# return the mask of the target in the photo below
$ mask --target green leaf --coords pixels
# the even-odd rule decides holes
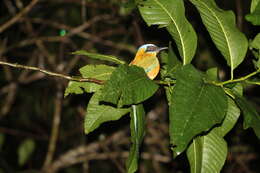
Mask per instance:
[[[227,156],[227,144],[225,140],[215,132],[213,131],[212,131],[207,134],[203,136],[195,138],[192,143],[189,147],[187,151],[187,155],[190,165],[191,171],[189,172],[194,173],[216,173],[220,172],[223,166]]]
[[[211,131],[214,131],[220,135],[222,137],[224,137],[234,126],[238,119],[240,115],[240,110],[232,99],[228,97],[228,107],[226,115],[224,120],[221,126],[215,128]]]
[[[145,134],[145,114],[144,109],[142,104],[138,104],[140,105],[132,105],[132,110],[130,115],[131,117],[130,128],[131,126],[131,139],[132,143],[128,159],[126,164],[127,170],[128,173],[132,173],[136,172],[138,168],[139,152],[139,148],[143,140],[143,138]]]
[[[226,113],[227,109],[227,98],[222,88],[204,82],[205,75],[196,70],[192,65],[186,65],[179,69],[175,74],[176,78],[176,83],[173,89],[171,97],[171,104],[169,105],[170,127],[170,143],[174,146],[173,149],[175,155],[179,155],[182,151],[183,152],[192,138],[200,133],[208,130],[217,123],[221,123]]]
[[[254,25],[260,25],[260,3],[258,3],[255,7],[254,11],[252,12],[250,13],[252,14],[248,14],[245,16],[246,20],[250,22]]]
[[[139,10],[143,18],[148,25],[148,26],[153,25],[160,25],[160,27],[167,27],[168,32],[170,33],[175,41],[180,54],[183,60],[183,64],[189,64],[194,56],[196,51],[197,43],[197,37],[195,32],[192,26],[188,21],[185,16],[185,11],[184,4],[182,0],[170,0],[172,1],[166,0],[136,0]]]
[[[18,162],[20,166],[23,166],[28,160],[32,154],[35,149],[35,141],[31,139],[27,139],[25,140],[19,145],[18,150]]]
[[[231,11],[225,11],[219,8],[216,4],[214,0],[189,0],[194,4],[198,10],[201,16],[202,20],[208,31],[213,41],[224,57],[226,59],[227,63],[231,68],[231,78],[233,78],[233,71],[244,59],[247,51],[248,43],[247,39],[244,34],[240,32],[236,26],[235,21],[235,14]]]
[[[136,104],[137,104],[149,98],[150,97],[157,91],[158,87],[153,81],[149,79],[144,71],[144,69],[136,66],[120,65],[112,74],[110,78],[105,84],[103,89],[102,90],[102,96],[100,100],[103,101],[112,103],[116,105],[119,104],[119,106],[125,105]]]
[[[260,33],[258,33],[255,38],[254,38],[252,42],[250,42],[250,48],[252,49],[253,48],[259,50],[260,50]]]
[[[260,0],[251,0],[251,4],[250,11],[252,14],[254,12],[256,7],[260,2]]]
[[[257,137],[260,139],[260,117],[258,113],[254,107],[242,96],[236,93],[235,94],[235,101],[242,111],[243,113],[244,120],[243,125],[244,129],[246,129],[250,127],[253,128],[254,131]]]
[[[218,79],[218,70],[215,66],[215,68],[211,68],[207,70],[206,74],[208,79],[213,81],[217,81]]]
[[[82,77],[87,78],[94,78],[100,80],[108,80],[110,77],[115,68],[111,66],[103,65],[87,65],[79,69],[80,73],[81,73]],[[65,97],[70,94],[82,94],[84,91],[89,93],[98,91],[102,86],[94,83],[88,82],[81,82],[71,81],[69,82],[64,94]]]
[[[99,99],[101,94],[101,91],[97,91],[92,97],[90,100],[88,105],[84,122],[84,129],[86,134],[88,134],[93,131],[97,128],[103,123],[108,121],[112,121],[120,119],[123,115],[127,114],[130,110],[129,108],[116,108],[111,106],[105,105],[103,105],[99,103]]]
[[[259,69],[260,67],[260,33],[258,33],[255,38],[251,41],[249,47],[256,59],[257,60],[253,60],[253,62],[255,66],[256,69]]]
[[[227,153],[227,146],[226,142],[223,138],[233,127],[237,121],[239,117],[240,113],[239,109],[231,98],[228,98],[228,108],[226,116],[221,126],[213,128],[209,133],[200,137],[196,137],[188,148],[187,153],[188,159],[191,166],[191,173],[215,173],[220,171],[223,166],[226,159]]]
[[[106,55],[94,53],[91,53],[84,50],[78,50],[80,51],[76,51],[71,54],[82,55],[87,56],[91,58],[100,60],[112,62],[118,64],[125,64],[125,62],[121,60],[114,56],[110,55]]]
[[[160,70],[161,76],[163,79],[170,78],[174,79],[174,73],[177,69],[177,68],[181,67],[181,63],[178,59],[173,50],[171,44],[169,44],[168,51],[168,53],[162,52],[161,55],[161,62],[162,66]]]

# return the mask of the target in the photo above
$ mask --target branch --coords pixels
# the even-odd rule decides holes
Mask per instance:
[[[105,81],[92,78],[85,78],[73,77],[58,73],[52,72],[36,67],[22,65],[15,63],[10,63],[2,61],[0,61],[0,65],[5,65],[16,68],[24,69],[28,70],[39,71],[50,76],[58,77],[73,81],[82,82],[88,82],[95,83],[100,85],[104,84]]]
[[[32,0],[30,4],[27,6],[25,8],[12,18],[2,25],[0,27],[0,33],[2,32],[9,27],[15,23],[24,15],[29,12],[32,8],[39,0]]]
[[[232,83],[242,82],[244,81],[248,83],[253,84],[259,85],[259,81],[257,84],[257,82],[249,81],[246,80],[253,76],[259,73],[260,73],[260,69],[258,69],[258,70],[247,75],[239,78],[237,79],[233,79],[222,82],[212,82],[212,84],[219,86],[221,86]]]

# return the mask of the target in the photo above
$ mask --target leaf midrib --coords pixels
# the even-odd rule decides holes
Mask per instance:
[[[227,42],[229,55],[230,57],[230,65],[233,72],[233,64],[232,60],[233,58],[231,53],[231,49],[228,41],[226,40],[229,40],[225,32],[224,27],[218,18],[217,14],[213,13],[215,12],[213,11],[209,8],[205,2],[201,2],[211,13],[212,11],[213,16],[215,17],[221,28],[223,32],[226,39],[225,41]]]
[[[161,8],[165,10],[165,11],[169,16],[176,27],[177,31],[180,36],[181,43],[183,48],[182,50],[183,54],[183,59],[184,59],[183,63],[186,64],[186,60],[185,62],[186,59],[185,56],[186,58],[185,50],[184,52],[185,48],[184,42],[182,36],[181,38],[182,35],[178,26],[173,18],[166,8],[164,8],[163,4],[162,4],[157,0],[153,0],[156,2],[161,6]]]

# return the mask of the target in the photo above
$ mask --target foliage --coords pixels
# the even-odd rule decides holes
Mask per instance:
[[[167,172],[162,167],[178,173],[181,166],[189,163],[190,173],[211,172],[222,172],[224,164],[228,165],[227,156],[237,159],[238,166],[243,161],[242,168],[252,163],[247,160],[242,160],[233,153],[245,153],[233,148],[232,145],[241,145],[240,149],[245,149],[245,145],[258,146],[260,135],[259,101],[260,69],[260,34],[258,30],[260,9],[260,0],[244,1],[227,1],[205,0],[138,0],[120,1],[116,0],[106,1],[102,0],[76,1],[33,1],[6,1],[0,2],[2,18],[0,22],[0,32],[3,38],[0,42],[0,64],[3,65],[2,61],[13,62],[17,56],[19,65],[15,63],[3,64],[8,66],[0,67],[0,145],[0,172],[59,172],[60,168],[64,172],[116,172],[116,169],[130,173],[137,172],[140,163],[144,172]],[[159,46],[168,44],[168,51],[160,52],[160,76],[155,80],[149,80],[144,69],[127,63],[145,39]],[[250,149],[244,151],[256,153],[254,159],[258,161],[257,147],[255,151]],[[67,83],[57,78],[50,78],[51,76],[60,77],[71,81]],[[23,71],[11,70],[9,66],[27,70]],[[243,130],[250,129],[246,134],[251,134],[249,141]],[[242,135],[246,140],[242,147],[240,139]],[[183,158],[187,156],[189,162],[174,158]],[[233,172],[225,166],[223,172]],[[250,11],[243,20],[242,16],[245,12]],[[125,159],[125,167],[122,166],[121,159]],[[79,76],[69,76],[79,71]],[[251,3],[250,10],[245,8]],[[21,67],[26,63],[28,68]],[[106,166],[112,163],[116,166]],[[222,9],[236,9],[234,11]],[[255,144],[252,139],[258,140]],[[35,3],[33,7],[29,3]]]
[[[242,111],[244,116],[244,128],[253,128],[259,139],[260,118],[255,108],[250,105],[243,96],[238,94],[226,84],[240,82],[245,82],[247,79],[239,81],[233,80],[234,71],[245,58],[248,47],[248,42],[246,36],[235,26],[235,16],[233,12],[223,10],[217,6],[214,0],[189,0],[197,9],[201,16],[203,23],[207,29],[214,43],[221,53],[230,67],[231,75],[231,80],[223,82],[218,81],[217,68],[209,70],[207,74],[199,71],[189,63],[194,57],[197,45],[197,36],[192,26],[185,17],[185,10],[183,0],[173,0],[169,1],[161,0],[136,0],[136,4],[143,18],[148,26],[153,25],[157,25],[161,28],[165,27],[172,37],[176,44],[181,58],[183,66],[178,61],[171,46],[169,48],[169,53],[162,53],[162,78],[169,86],[165,88],[167,91],[169,110],[169,117],[170,121],[169,128],[170,142],[175,156],[179,155],[187,149],[187,154],[191,167],[191,172],[220,172],[225,162],[227,155],[227,143],[223,137],[233,128],[240,114],[239,107]],[[96,128],[98,125],[90,130],[88,124],[96,123],[100,124],[107,121],[117,119],[126,113],[120,107],[125,106],[132,105],[131,118],[131,133],[132,145],[127,163],[127,168],[128,172],[135,172],[137,169],[137,164],[139,149],[144,133],[144,112],[141,103],[153,95],[158,88],[154,83],[147,78],[142,69],[134,66],[120,65],[113,72],[102,88],[99,99],[94,93],[95,104],[101,104],[104,102],[112,103],[114,107],[107,107],[107,112],[103,111],[102,104],[98,109],[92,110],[93,101],[91,100],[87,109],[87,114],[85,122],[85,131],[88,133]],[[259,45],[258,38],[251,42],[251,47],[259,52]],[[107,57],[84,53],[83,55],[93,58]],[[258,5],[256,5],[251,15],[256,15],[258,9]],[[253,17],[247,17],[247,20],[251,21],[255,24],[258,20],[251,20]],[[117,58],[112,57],[113,62],[117,62]],[[99,116],[107,116],[100,121]],[[117,111],[118,116],[116,112],[110,113],[111,110]],[[175,81],[173,87],[171,81]],[[80,93],[72,91],[71,93]]]

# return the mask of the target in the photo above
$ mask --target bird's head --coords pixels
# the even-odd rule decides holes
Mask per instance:
[[[152,56],[156,56],[157,54],[158,53],[162,50],[169,49],[166,47],[157,47],[156,45],[152,44],[145,44],[141,46],[140,46],[137,52],[137,54],[148,54]]]

